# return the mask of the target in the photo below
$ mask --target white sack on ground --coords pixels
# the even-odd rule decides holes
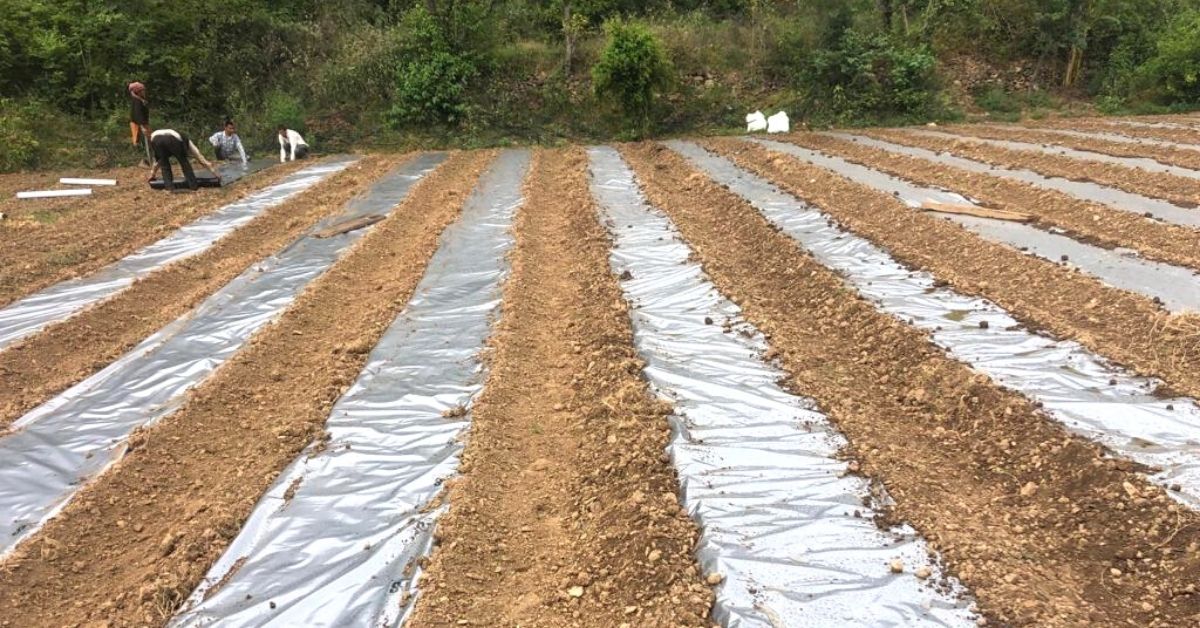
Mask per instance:
[[[765,115],[761,111],[757,111],[746,116],[747,130],[748,133],[760,132],[766,130],[768,125]]]

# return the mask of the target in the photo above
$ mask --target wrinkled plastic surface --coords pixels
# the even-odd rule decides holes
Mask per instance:
[[[290,175],[278,183],[221,208],[181,228],[172,234],[90,275],[61,282],[0,309],[0,350],[58,321],[68,318],[88,306],[115,295],[139,278],[176,261],[202,253],[223,237],[270,208],[278,205],[352,163],[357,158],[343,157],[313,165]]]
[[[593,192],[603,209],[616,244],[610,258],[615,271],[631,273],[621,284],[631,305],[637,350],[648,363],[644,372],[658,394],[675,402],[671,454],[679,473],[684,503],[703,531],[697,552],[705,572],[723,573],[713,617],[728,627],[845,626],[975,626],[960,585],[947,580],[949,594],[931,584],[942,577],[924,542],[909,527],[881,531],[872,520],[867,480],[846,473],[847,465],[834,457],[845,441],[811,400],[787,393],[776,383],[785,375],[759,357],[767,347],[762,335],[741,319],[738,307],[723,297],[706,278],[666,216],[647,205],[618,154],[611,147],[590,149]],[[936,574],[924,583],[912,573],[923,564]],[[889,562],[902,559],[907,573],[891,574]],[[727,321],[734,327],[730,333],[722,329]]]
[[[105,470],[124,453],[126,440],[134,429],[153,423],[181,407],[185,392],[205,379],[240,349],[252,334],[277,317],[310,281],[328,269],[348,247],[368,230],[360,230],[323,240],[304,236],[275,255],[253,266],[189,312],[150,337],[111,365],[23,416],[0,441],[0,553],[7,552],[63,507],[84,483]],[[339,215],[313,227],[309,233],[329,223],[375,213],[387,213],[405,197],[413,183],[443,160],[441,153],[420,156],[377,182],[366,195],[353,199]]]
[[[193,161],[194,173],[201,187],[218,187],[227,186],[244,177],[267,168],[278,162],[268,159],[249,160],[244,166],[240,161],[219,161],[214,164],[221,177],[219,183],[211,173],[201,165]],[[186,189],[186,180],[177,164],[173,164],[174,182],[177,188]],[[149,183],[151,189],[160,190],[166,187],[161,175]]]
[[[756,111],[746,116],[747,132],[751,133],[756,132],[761,132],[766,130],[768,125],[765,115],[760,111]]]
[[[482,386],[484,372],[479,357],[499,306],[502,282],[509,272],[505,256],[512,245],[511,220],[518,205],[529,155],[525,150],[503,152],[465,205],[461,220],[448,228],[408,306],[379,341],[357,381],[336,404],[327,423],[328,443],[301,456],[282,474],[255,509],[238,537],[214,566],[171,626],[388,626],[397,625],[410,608],[417,560],[429,552],[434,521],[443,508],[425,509],[457,467],[467,418],[445,418],[444,411],[467,405]]]
[[[1039,152],[1087,161],[1101,162],[1131,168],[1139,168],[1148,172],[1167,174],[1194,179],[1200,179],[1200,171],[1162,163],[1150,158],[1115,156],[1097,152],[1080,150],[1058,145],[1048,145],[1033,143],[972,137],[973,141],[1013,150]],[[920,129],[912,129],[911,133],[942,139],[951,139],[962,140],[963,136],[943,132]]]
[[[1056,340],[1031,332],[995,304],[936,286],[932,274],[907,268],[867,240],[830,224],[832,219],[761,179],[693,144],[675,142],[670,144],[718,181],[746,199],[823,264],[840,273],[861,295],[881,310],[931,333],[933,342],[1002,385],[1043,403],[1045,411],[1076,433],[1099,442],[1121,456],[1158,469],[1149,479],[1163,486],[1177,485],[1181,490],[1168,493],[1193,508],[1200,508],[1200,408],[1189,398],[1162,399],[1151,394],[1162,382],[1127,372],[1076,343]]]
[[[1070,263],[1110,285],[1160,299],[1166,308],[1175,311],[1200,311],[1200,277],[1191,269],[1143,259],[1130,250],[1102,248],[1024,223],[953,214],[937,214],[945,219],[955,222],[987,239],[1008,245],[1053,262],[1059,262],[1065,257]],[[769,148],[807,160],[874,188],[894,195],[911,207],[919,207],[927,200],[956,204],[974,204],[972,200],[953,192],[919,186],[877,170],[836,157],[787,143],[763,142]]]
[[[1165,200],[1157,199],[1086,181],[1074,181],[1058,177],[1045,176],[1029,170],[997,166],[963,157],[847,133],[833,132],[829,136],[892,152],[899,153],[974,172],[1018,181],[1061,192],[1080,199],[1105,205],[1114,209],[1141,214],[1148,212],[1164,221],[1185,226],[1200,227],[1200,210],[1181,207]]]

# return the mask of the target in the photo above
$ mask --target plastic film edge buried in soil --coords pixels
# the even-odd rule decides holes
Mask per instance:
[[[1056,229],[1044,230],[1030,224],[955,214],[943,214],[944,218],[954,222],[986,239],[1006,245],[1055,263],[1065,258],[1077,268],[1111,286],[1159,299],[1165,308],[1177,312],[1186,310],[1200,311],[1200,278],[1193,269],[1140,258],[1124,249],[1107,249],[1077,240]],[[754,140],[769,149],[801,158],[865,185],[894,195],[911,208],[919,207],[929,200],[952,204],[977,205],[972,199],[943,189],[925,187],[875,169],[826,153],[789,143]]]
[[[680,478],[683,501],[702,531],[696,553],[705,573],[719,573],[725,578],[717,590],[714,618],[726,626],[779,628],[806,625],[869,626],[975,626],[963,586],[943,576],[924,541],[909,527],[879,530],[863,500],[871,491],[869,480],[846,473],[847,463],[834,457],[846,441],[809,400],[783,391],[777,383],[784,373],[762,361],[766,343],[755,329],[740,318],[740,310],[711,285],[666,216],[646,204],[629,169],[613,148],[589,149],[593,191],[615,242],[609,261],[616,272],[625,274],[620,284],[631,307],[635,345],[647,364],[644,373],[657,393],[675,404],[670,452]],[[890,562],[899,558],[906,573],[891,573]],[[933,574],[924,582],[913,573],[924,566]]]
[[[323,239],[308,237],[326,224],[376,213],[387,213],[401,202],[413,184],[442,162],[446,155],[432,152],[403,164],[375,183],[367,194],[349,201],[340,215],[320,222],[293,243],[246,270],[195,308],[160,330],[110,365],[18,419],[0,442],[0,557],[9,552],[57,513],[89,479],[99,475],[124,454],[128,437],[137,428],[153,424],[181,407],[187,391],[207,378],[242,347],[255,332],[276,318],[312,280],[324,273],[366,230]]]
[[[1148,477],[1161,486],[1179,488],[1168,494],[1192,508],[1200,509],[1200,451],[1195,444],[1200,428],[1200,409],[1192,398],[1163,399],[1153,395],[1162,382],[1130,373],[1072,341],[1061,341],[1031,332],[1000,307],[984,299],[961,295],[951,289],[936,287],[932,274],[907,268],[868,240],[832,224],[828,216],[753,174],[743,171],[726,159],[688,142],[669,142],[670,146],[715,180],[741,196],[824,265],[840,273],[861,295],[881,310],[930,333],[934,343],[1004,386],[1042,403],[1046,412],[1072,431],[1104,445],[1117,454],[1159,470]]]
[[[482,387],[486,372],[480,358],[500,305],[502,283],[509,273],[507,256],[514,242],[511,226],[530,161],[528,150],[503,151],[469,197],[460,219],[447,228],[410,302],[381,338],[356,382],[336,403],[327,422],[328,441],[303,453],[285,470],[257,505],[239,534],[170,625],[174,628],[213,625],[397,626],[412,608],[419,560],[431,551],[434,523],[445,507],[427,508],[446,478],[455,473],[469,419],[448,410],[468,406]]]
[[[1037,187],[1057,191],[1081,200],[1097,203],[1110,208],[1136,214],[1150,213],[1155,217],[1169,223],[1200,228],[1200,211],[1179,206],[1165,200],[1150,197],[1087,181],[1077,181],[1041,174],[1028,169],[1012,166],[998,166],[970,158],[856,134],[841,132],[829,132],[822,135],[852,142],[860,145],[909,156],[977,173],[1030,184]]]
[[[20,299],[0,309],[0,350],[57,322],[68,318],[87,307],[113,296],[132,284],[135,280],[169,264],[204,252],[219,240],[265,211],[282,203],[352,164],[358,157],[341,156],[312,165],[289,175],[281,181],[224,206],[112,264],[86,276],[62,281],[36,293]]]

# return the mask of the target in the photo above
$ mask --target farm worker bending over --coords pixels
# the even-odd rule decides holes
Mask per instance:
[[[156,162],[151,171],[149,180],[153,180],[161,168],[165,188],[171,192],[175,189],[170,158],[174,157],[179,163],[188,186],[191,190],[195,190],[199,187],[188,157],[189,152],[209,170],[219,182],[221,178],[215,169],[204,157],[196,146],[183,134],[171,129],[161,129],[151,133],[150,142]]]
[[[309,149],[307,144],[302,136],[297,132],[280,125],[278,128],[278,139],[280,146],[280,162],[284,163],[290,160],[303,159],[308,155]]]
[[[145,91],[145,86],[140,82],[133,82],[128,85],[128,91],[131,102],[130,127],[131,133],[131,141],[134,146],[144,146],[146,155],[145,165],[149,165],[151,155],[149,143],[149,129],[150,119],[149,106]]]
[[[237,134],[234,122],[230,119],[226,119],[223,130],[218,131],[208,138],[215,150],[216,160],[230,160],[234,157],[235,153],[240,156],[243,165],[247,164],[247,156],[239,136]]]

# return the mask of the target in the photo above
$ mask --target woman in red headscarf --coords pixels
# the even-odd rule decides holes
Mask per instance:
[[[128,85],[128,91],[131,101],[131,111],[130,120],[131,140],[134,146],[142,145],[146,153],[146,163],[149,164],[150,158],[149,138],[150,132],[149,123],[149,104],[146,98],[145,87],[141,82],[134,81]]]

